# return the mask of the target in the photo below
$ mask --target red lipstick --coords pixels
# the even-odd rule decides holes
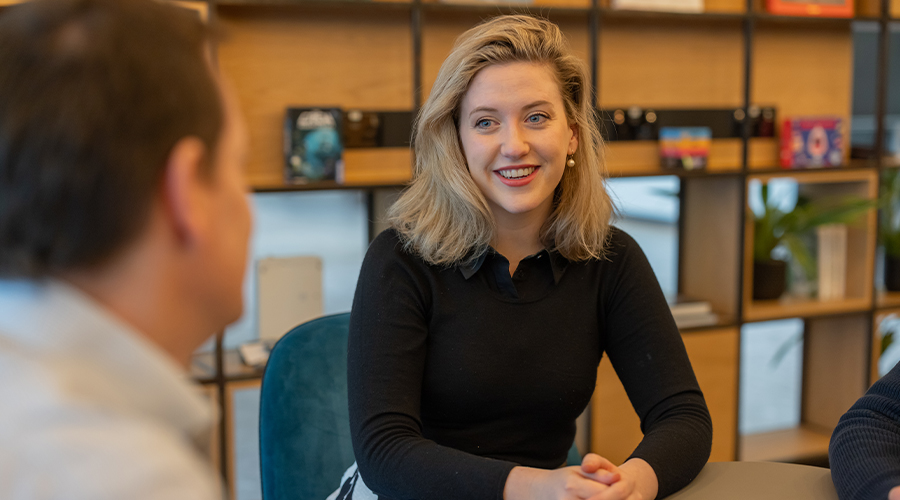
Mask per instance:
[[[512,165],[514,166],[505,167],[495,170],[494,173],[499,179],[504,184],[511,187],[520,187],[529,184],[534,179],[536,174],[540,167],[537,165]],[[508,178],[504,176],[501,172],[513,172],[521,169],[532,169],[534,170],[522,177]]]

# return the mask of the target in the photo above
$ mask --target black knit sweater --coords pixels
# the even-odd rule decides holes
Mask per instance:
[[[900,363],[880,380],[842,416],[832,436],[829,451],[832,478],[841,500],[866,500],[873,499],[886,500],[891,487],[900,486]]]
[[[513,278],[509,276],[507,259],[490,250],[470,266],[435,267],[402,250],[398,235],[390,229],[379,235],[369,248],[362,267],[351,314],[348,365],[349,404],[353,445],[363,481],[384,500],[501,500],[508,472],[517,465],[552,469],[563,464],[575,434],[575,420],[589,402],[596,384],[597,368],[604,351],[609,356],[639,416],[645,437],[632,455],[647,460],[658,476],[660,498],[691,482],[707,460],[711,445],[711,420],[679,334],[649,263],[633,238],[613,228],[607,259],[573,262],[545,250],[521,261]]]

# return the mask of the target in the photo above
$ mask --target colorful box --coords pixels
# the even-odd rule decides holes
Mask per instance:
[[[822,117],[797,117],[785,119],[782,125],[781,134],[781,144],[780,165],[784,168],[810,168],[833,167],[842,165],[844,161],[844,153],[842,129],[842,119],[838,117],[826,116]]]
[[[661,127],[659,131],[660,154],[662,168],[682,168],[686,170],[706,169],[709,152],[711,146],[712,132],[709,127]]]

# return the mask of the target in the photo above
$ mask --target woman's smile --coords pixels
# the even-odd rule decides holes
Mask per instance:
[[[516,166],[505,167],[494,171],[498,176],[501,182],[508,186],[515,187],[525,186],[533,180],[540,166],[536,165],[514,165]]]

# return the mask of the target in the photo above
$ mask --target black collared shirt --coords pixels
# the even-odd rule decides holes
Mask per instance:
[[[641,249],[627,234],[612,228],[607,258],[575,262],[545,250],[521,261],[517,275],[510,278],[507,258],[489,250],[470,265],[434,266],[405,251],[396,231],[385,231],[373,241],[364,260],[351,313],[348,353],[348,384],[352,440],[361,478],[382,499],[451,500],[501,500],[507,476],[515,465],[554,469],[564,462],[575,433],[575,420],[591,400],[601,356],[608,355],[641,421],[645,437],[632,455],[646,460],[658,475],[660,498],[688,484],[704,465],[711,447],[711,421],[678,332],[657,281]]]
[[[569,261],[556,251],[552,252],[546,249],[522,259],[513,275],[509,275],[509,260],[490,247],[470,264],[460,264],[458,268],[466,280],[472,279],[475,274],[483,267],[490,270],[486,275],[486,280],[492,290],[509,299],[532,300],[537,299],[547,294],[561,280]]]

